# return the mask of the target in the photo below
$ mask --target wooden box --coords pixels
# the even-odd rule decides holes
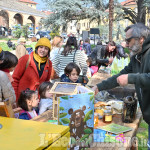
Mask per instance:
[[[0,116],[7,117],[9,117],[14,118],[15,116],[14,117],[14,112],[11,104],[9,100],[10,99],[6,99],[6,100],[3,101],[5,102],[0,102]]]
[[[54,125],[47,122],[40,122],[28,120],[16,119],[17,118],[0,117],[0,123],[2,127],[1,126],[0,133],[0,146],[1,150],[41,150],[45,149],[50,150],[67,150],[68,145],[70,140],[70,136],[69,127],[60,125]]]
[[[53,113],[52,111],[53,115],[53,119],[57,120],[57,111],[58,107],[57,102],[57,97],[63,96],[66,95],[73,95],[77,94],[77,86],[81,85],[77,83],[60,82],[55,82],[53,86],[50,91],[51,94],[52,92],[53,96]]]

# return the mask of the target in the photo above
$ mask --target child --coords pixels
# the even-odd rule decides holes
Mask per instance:
[[[62,75],[60,80],[62,81],[60,82],[66,82],[79,83],[79,80],[80,68],[78,67],[79,66],[74,63],[70,63],[65,67],[64,72],[65,74]]]
[[[37,116],[37,114],[35,110],[33,108],[38,106],[39,102],[38,93],[35,91],[28,89],[24,90],[26,91],[22,91],[18,100],[18,106],[22,108],[22,110],[21,110],[19,115],[19,119],[22,119],[29,120]]]
[[[40,84],[39,89],[40,100],[39,109],[39,114],[41,114],[47,110],[52,109],[52,96],[54,96],[50,93],[49,92],[53,85],[51,82],[42,82],[44,83]]]
[[[11,83],[13,82],[13,79],[11,75],[10,76],[10,72],[13,72],[15,68],[18,63],[18,59],[15,55],[8,51],[5,51],[5,59],[4,59],[2,64],[0,64],[0,70],[5,72],[7,75]]]
[[[82,52],[84,50],[83,47],[83,40],[80,40],[79,44],[79,48]]]
[[[86,61],[89,68],[91,72],[91,76],[93,76],[98,70],[98,66],[93,66],[91,65],[92,61],[93,60],[89,57]]]

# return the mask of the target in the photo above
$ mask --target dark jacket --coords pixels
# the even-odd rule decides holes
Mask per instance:
[[[116,78],[122,74],[128,74],[128,83],[131,84],[135,84],[135,88],[137,93],[137,95],[141,109],[143,116],[144,120],[150,125],[150,35],[143,44],[142,51],[138,54],[132,57],[130,62],[129,65],[124,68],[119,74],[115,75],[99,84],[97,84],[99,91],[109,89],[111,89],[119,85],[117,82]]]
[[[123,47],[121,45],[117,45],[116,47],[117,53],[116,57],[119,59],[123,57],[124,58],[128,57],[128,56],[125,52]]]
[[[69,82],[73,83],[69,78],[70,77],[66,76],[66,74],[63,74],[60,79],[61,82]],[[79,81],[78,79],[75,83],[79,83]]]
[[[92,61],[91,67],[92,66],[98,65],[98,67],[102,66],[100,65],[107,66],[106,63],[109,63],[109,61],[106,57],[105,59],[106,47],[107,46],[101,45],[96,45],[96,46],[93,50],[93,51],[89,57],[91,57]]]
[[[85,52],[87,55],[88,57],[91,53],[91,45],[88,43],[84,43],[83,46],[83,50],[84,48]]]
[[[82,75],[79,75],[79,77],[77,81],[75,83],[80,83],[85,86],[88,82],[89,81],[87,77]],[[70,77],[66,76],[66,74],[63,74],[60,79],[61,82],[68,82],[73,83],[69,78]]]

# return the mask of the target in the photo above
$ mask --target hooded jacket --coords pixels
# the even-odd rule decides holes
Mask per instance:
[[[142,49],[142,51],[136,55],[132,56],[131,60],[128,66],[125,67],[120,73],[109,78],[101,83],[97,84],[99,91],[103,90],[110,89],[114,88],[119,85],[117,82],[116,78],[122,74],[128,74],[128,83],[130,84],[134,84],[141,109],[143,116],[144,120],[150,125],[150,35],[145,41],[143,44]]]
[[[48,58],[48,62],[46,62],[43,72],[41,77],[39,77],[39,74],[35,63],[33,57],[33,53],[30,54],[31,58],[31,59],[27,68],[26,67],[27,62],[29,58],[29,55],[26,55],[20,58],[18,63],[14,71],[13,76],[12,76],[14,80],[13,84],[12,84],[15,91],[16,97],[16,99],[17,101],[20,95],[21,91],[25,90],[26,88],[30,88],[30,90],[34,90],[38,89],[39,85],[43,82],[48,81],[50,80],[52,65],[51,61]]]
[[[88,57],[90,55],[92,50],[91,49],[91,45],[88,43],[84,43],[83,46],[83,50],[84,48],[87,55]]]
[[[116,47],[117,51],[117,53],[116,57],[119,59],[123,57],[124,58],[128,57],[128,56],[125,52],[123,47],[121,45],[117,45]]]
[[[101,45],[96,45],[96,46],[93,50],[93,51],[89,57],[91,57],[92,61],[91,65],[94,65],[92,66],[99,64],[99,66],[103,65],[104,66],[108,66],[105,64],[110,62],[109,61],[106,57],[105,59],[106,47],[107,46]]]

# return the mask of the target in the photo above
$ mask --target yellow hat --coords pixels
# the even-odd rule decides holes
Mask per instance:
[[[4,58],[4,52],[0,46],[0,60],[3,60]]]
[[[51,44],[48,38],[42,37],[44,38],[40,38],[36,44],[35,46],[35,50],[38,46],[45,46],[49,48],[51,51]]]

